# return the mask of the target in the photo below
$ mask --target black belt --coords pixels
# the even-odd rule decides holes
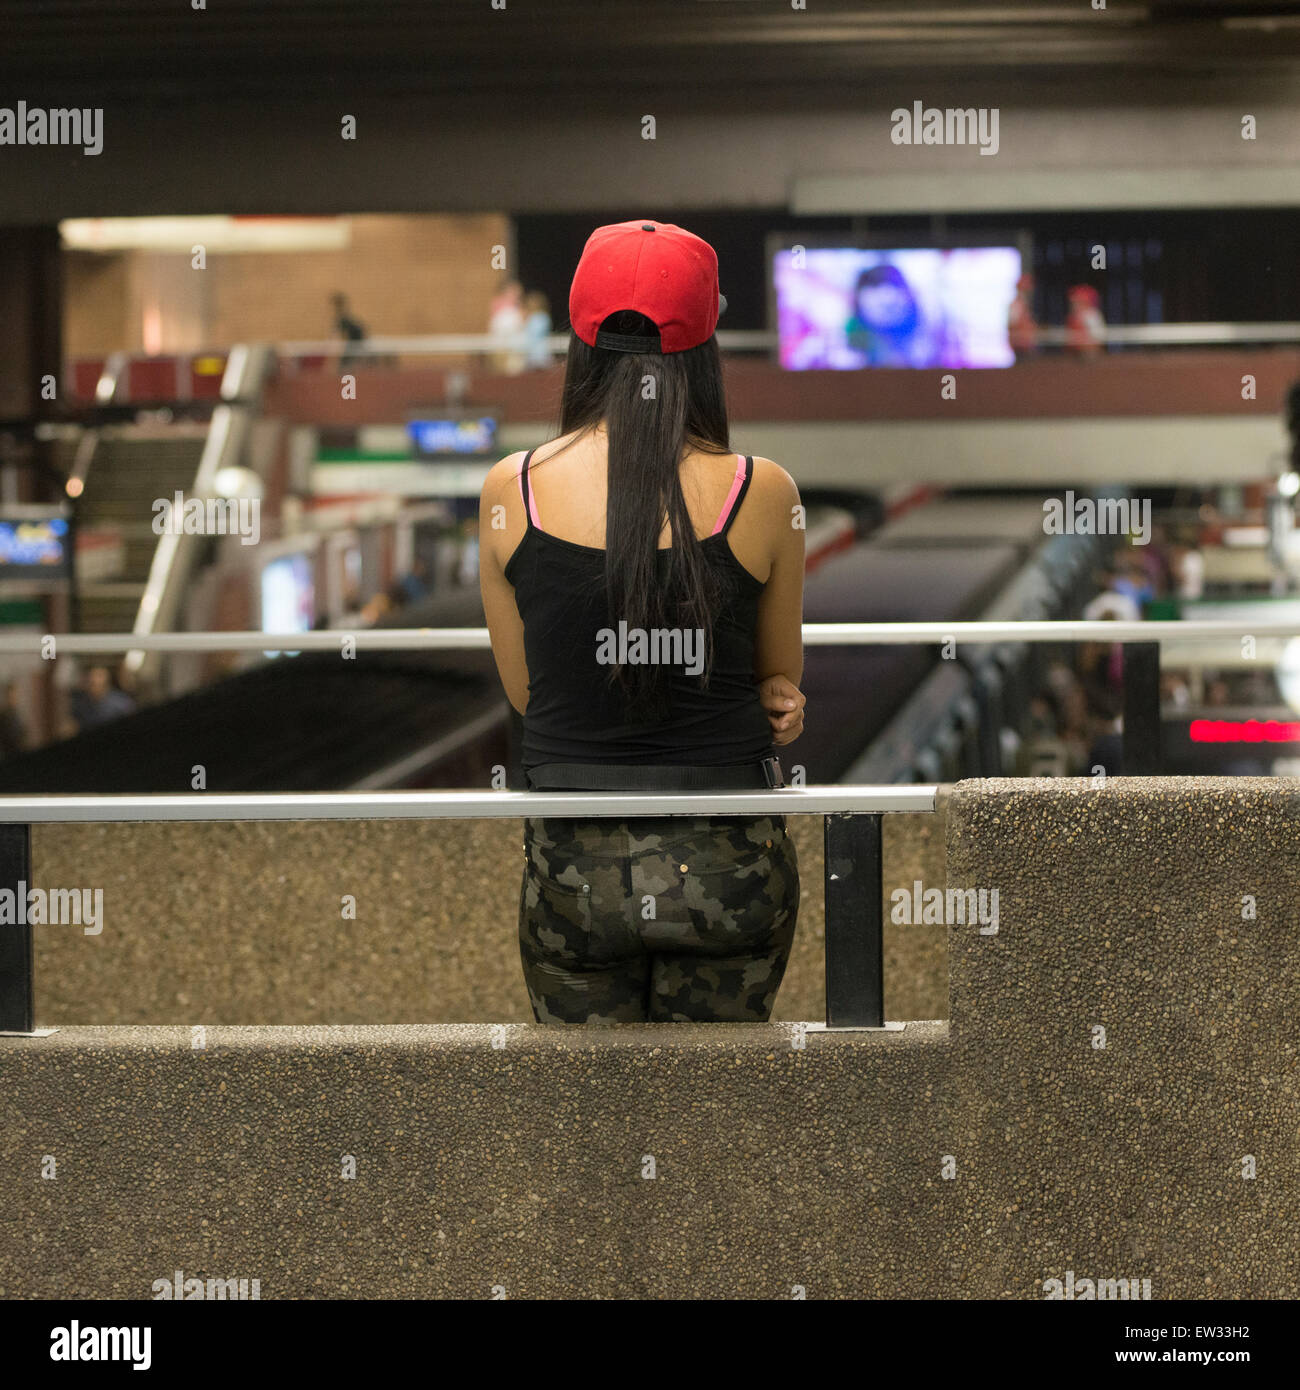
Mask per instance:
[[[526,774],[531,790],[678,791],[762,790],[783,787],[785,783],[778,758],[773,755],[751,764],[712,766],[637,765],[561,763],[542,764],[528,770]]]

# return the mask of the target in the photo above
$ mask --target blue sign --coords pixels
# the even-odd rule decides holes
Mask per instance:
[[[481,457],[490,456],[498,452],[497,437],[497,420],[490,416],[468,418],[441,418],[410,421],[407,426],[413,449],[417,456],[430,458]]]
[[[27,579],[61,580],[69,576],[71,561],[68,521],[61,515],[23,520],[0,517],[0,580]]]

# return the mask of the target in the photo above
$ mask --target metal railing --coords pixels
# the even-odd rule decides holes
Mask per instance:
[[[1090,621],[1086,620],[1029,620],[1004,622],[812,623],[802,625],[805,645],[921,645],[957,642],[992,644],[1097,642],[1124,645],[1123,688],[1123,756],[1126,775],[1155,775],[1161,770],[1160,644],[1218,637],[1300,637],[1300,622],[1283,620],[1242,623],[1219,620]],[[276,651],[337,652],[345,645],[350,650],[489,650],[490,638],[487,628],[387,629],[336,629],[298,633],[230,632],[102,634],[0,634],[0,655],[17,654],[50,657],[49,641],[54,641],[54,655],[106,654],[140,650],[154,652]]]
[[[281,358],[326,358],[332,361],[346,352],[350,359],[369,356],[525,354],[532,345],[526,338],[485,333],[403,336],[374,336],[358,342],[345,343],[338,338],[279,342],[273,346]],[[1300,323],[1183,322],[1135,325],[1107,325],[1096,331],[1102,345],[1158,347],[1290,343],[1300,342]],[[725,352],[774,352],[780,347],[779,333],[767,330],[718,330],[718,347]],[[1037,330],[1037,341],[1041,346],[1067,347],[1073,338],[1065,326],[1041,325]],[[568,332],[553,332],[544,342],[557,361],[563,357],[570,341]]]
[[[1244,623],[1221,620],[1100,621],[1096,620],[1015,620],[1007,621],[804,623],[802,629],[804,645],[928,645],[953,640],[977,643],[1161,643],[1246,635],[1273,637],[1300,636],[1300,622],[1291,619]],[[156,652],[198,653],[271,650],[336,651],[344,639],[356,650],[459,650],[490,649],[488,628],[418,628],[320,629],[302,632],[225,631],[132,633],[20,634],[0,632],[0,654],[40,655],[51,637],[62,654],[119,654],[136,648]]]
[[[748,792],[648,794],[495,791],[361,792],[317,794],[96,796],[0,796],[0,888],[29,882],[32,823],[472,818],[476,817],[818,814],[824,816],[827,1028],[885,1028],[883,991],[881,816],[894,811],[933,812],[937,790],[934,785],[856,786],[837,785]],[[1160,758],[1160,641],[1191,642],[1209,637],[1292,637],[1300,634],[1297,622],[1161,621],[1133,622],[1053,620],[1049,621],[804,624],[802,637],[807,645],[1100,642],[1124,644],[1124,773],[1158,773]],[[335,630],[303,633],[228,632],[97,634],[0,634],[0,654],[64,655],[89,653],[255,651],[338,651],[345,641],[354,650],[459,650],[491,647],[487,628]],[[34,1026],[31,926],[20,924],[0,933],[0,1033],[32,1034]]]
[[[584,817],[696,816],[821,814],[824,818],[826,1023],[827,1030],[885,1029],[884,1013],[882,815],[896,812],[933,813],[937,786],[818,786],[748,792],[686,793],[416,791],[373,793],[0,796],[0,886],[18,895],[31,881],[31,828],[32,824],[491,818],[543,816]],[[0,1034],[31,1036],[36,1032],[32,926],[23,912],[16,923],[0,929]]]

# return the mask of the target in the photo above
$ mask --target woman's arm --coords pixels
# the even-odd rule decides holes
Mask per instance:
[[[754,476],[747,505],[754,505],[758,515],[753,519],[760,524],[771,545],[771,570],[759,601],[755,656],[755,678],[760,684],[772,676],[784,676],[796,687],[802,678],[803,660],[802,630],[806,527],[797,487],[788,474],[771,460],[756,457]]]
[[[495,662],[508,699],[515,710],[522,715],[528,703],[529,681],[524,652],[523,626],[512,587],[504,576],[504,565],[522,538],[526,527],[518,478],[523,456],[516,453],[500,461],[490,471],[481,490],[479,516],[479,559],[481,596]]]

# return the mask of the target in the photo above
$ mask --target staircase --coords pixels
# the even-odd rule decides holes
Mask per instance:
[[[83,531],[101,527],[116,531],[122,538],[124,557],[122,573],[114,579],[79,584],[81,632],[130,632],[134,628],[159,537],[153,530],[156,499],[172,499],[177,490],[191,496],[206,434],[206,426],[175,426],[167,429],[121,426],[102,429],[78,508],[78,525]]]

